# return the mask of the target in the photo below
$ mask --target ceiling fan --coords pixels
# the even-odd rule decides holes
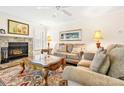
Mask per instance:
[[[59,12],[64,14],[68,16],[72,16],[72,14],[64,8],[70,7],[68,6],[55,6],[55,10],[56,10],[54,14],[53,13],[53,17],[57,17]]]

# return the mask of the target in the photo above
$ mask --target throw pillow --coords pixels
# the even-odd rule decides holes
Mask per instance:
[[[104,51],[104,47],[99,47],[101,48],[98,48],[97,52],[101,52]]]
[[[91,61],[90,69],[93,71],[98,72],[98,71],[100,67],[103,63],[106,57],[106,56],[107,55],[102,52],[97,52],[94,57],[92,63]]]
[[[78,48],[74,47],[71,53],[80,53],[81,52],[81,48]]]
[[[110,66],[110,62],[109,57],[108,55],[105,60],[101,66],[98,72],[102,74],[107,74],[108,70]]]

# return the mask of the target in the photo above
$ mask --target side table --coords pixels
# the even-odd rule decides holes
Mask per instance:
[[[51,54],[52,50],[52,48],[46,49],[48,48],[44,49],[41,49],[41,53],[42,55],[45,51],[48,55]]]

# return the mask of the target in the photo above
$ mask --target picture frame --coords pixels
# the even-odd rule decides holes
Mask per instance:
[[[25,35],[29,35],[29,24],[24,23],[17,21],[9,19],[8,20],[8,33],[11,34]]]
[[[59,37],[60,41],[81,41],[82,39],[82,29],[73,29],[75,30],[62,31],[60,32]]]

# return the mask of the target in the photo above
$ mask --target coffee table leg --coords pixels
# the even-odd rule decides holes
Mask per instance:
[[[62,59],[62,69],[63,71],[66,64],[65,59]]]
[[[45,69],[45,73],[44,78],[45,82],[45,86],[48,86],[48,73],[49,73],[48,69]]]
[[[23,62],[21,63],[20,64],[21,68],[22,66],[22,71],[20,71],[20,74],[23,74],[25,70],[25,63]]]

